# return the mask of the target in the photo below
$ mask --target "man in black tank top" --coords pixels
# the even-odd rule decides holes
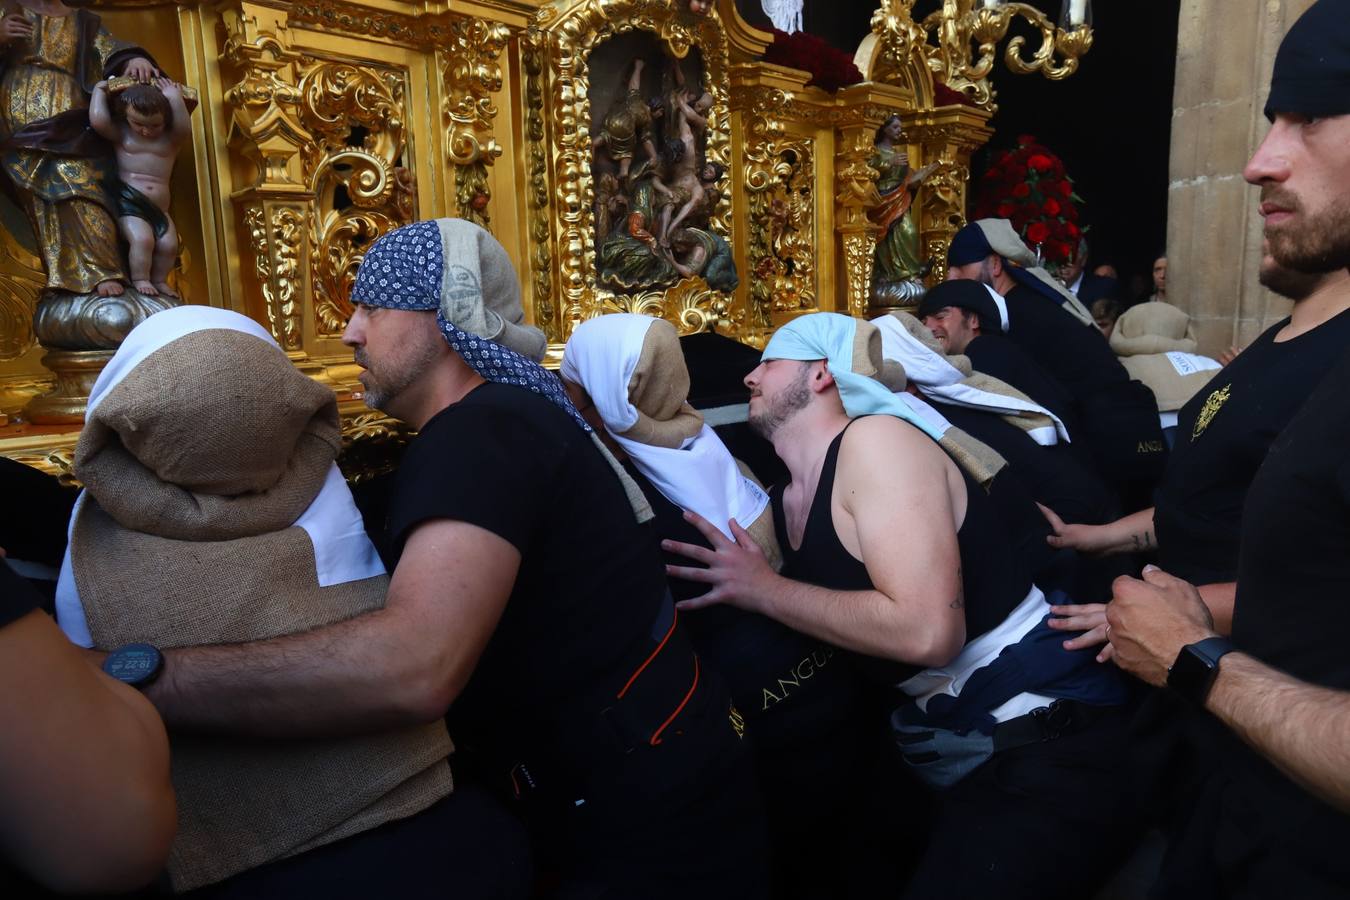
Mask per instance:
[[[1145,571],[1144,581],[1120,580],[1107,616],[1119,665],[1194,704],[1209,771],[1190,818],[1150,897],[1344,897],[1350,895],[1350,864],[1344,852],[1350,833],[1350,668],[1344,644],[1350,586],[1350,401],[1350,357],[1343,352],[1282,432],[1274,439],[1245,497],[1230,641],[1220,636],[1201,595],[1185,581],[1160,571]],[[1350,303],[1350,97],[1343,88],[1350,76],[1350,26],[1343,3],[1319,0],[1293,25],[1277,53],[1266,115],[1274,123],[1243,174],[1260,188],[1266,238],[1260,280],[1285,295],[1307,294],[1295,311],[1315,320],[1339,322]],[[1211,428],[1226,412],[1212,413]]]
[[[906,896],[1077,897],[1109,871],[1116,857],[1113,836],[1133,816],[1127,789],[1112,773],[1121,760],[1121,695],[1110,671],[1064,649],[1043,624],[1049,608],[1040,592],[1017,574],[1006,540],[983,491],[944,454],[909,408],[872,378],[880,362],[879,336],[872,324],[825,312],[799,318],[779,329],[764,351],[764,361],[748,377],[751,422],[773,442],[792,479],[772,492],[785,568],[775,574],[743,530],[733,526],[734,542],[692,515],[712,549],[666,541],[666,546],[708,567],[669,567],[672,574],[711,585],[709,593],[681,605],[689,609],[724,602],[762,614],[834,645],[902,689],[890,695],[897,743],[915,775],[943,788]]]

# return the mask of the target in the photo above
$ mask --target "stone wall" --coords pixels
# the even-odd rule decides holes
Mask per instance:
[[[1180,11],[1171,146],[1167,239],[1169,300],[1192,314],[1202,353],[1214,356],[1232,344],[1244,346],[1270,324],[1287,315],[1290,303],[1259,286],[1257,275],[1261,257],[1262,227],[1256,189],[1245,182],[1241,171],[1268,129],[1263,113],[1273,62],[1281,37],[1313,0],[1185,0]]]

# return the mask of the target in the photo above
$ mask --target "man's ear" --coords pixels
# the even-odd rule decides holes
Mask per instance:
[[[835,381],[825,359],[811,362],[811,371],[807,381],[814,393],[819,393],[835,385]]]
[[[1003,259],[999,254],[993,253],[988,258],[989,269],[993,278],[997,279],[1002,274],[1004,269]]]

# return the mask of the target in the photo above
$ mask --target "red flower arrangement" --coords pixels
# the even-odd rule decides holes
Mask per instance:
[[[1015,149],[998,152],[976,187],[973,219],[992,217],[1009,219],[1013,226],[1029,245],[1038,250],[1048,267],[1056,268],[1072,258],[1083,232],[1078,224],[1081,199],[1075,192],[1072,179],[1066,174],[1061,160],[1038,142],[1033,135],[1019,135]]]
[[[804,31],[789,34],[773,28],[774,40],[763,56],[766,62],[810,72],[813,77],[807,82],[808,86],[814,85],[832,93],[845,86],[861,82],[864,76],[854,63],[852,56],[832,46],[822,38]]]

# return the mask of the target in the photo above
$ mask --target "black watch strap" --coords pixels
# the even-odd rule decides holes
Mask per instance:
[[[1203,706],[1216,675],[1220,659],[1235,648],[1229,639],[1216,636],[1184,646],[1168,671],[1167,687],[1199,706]]]

